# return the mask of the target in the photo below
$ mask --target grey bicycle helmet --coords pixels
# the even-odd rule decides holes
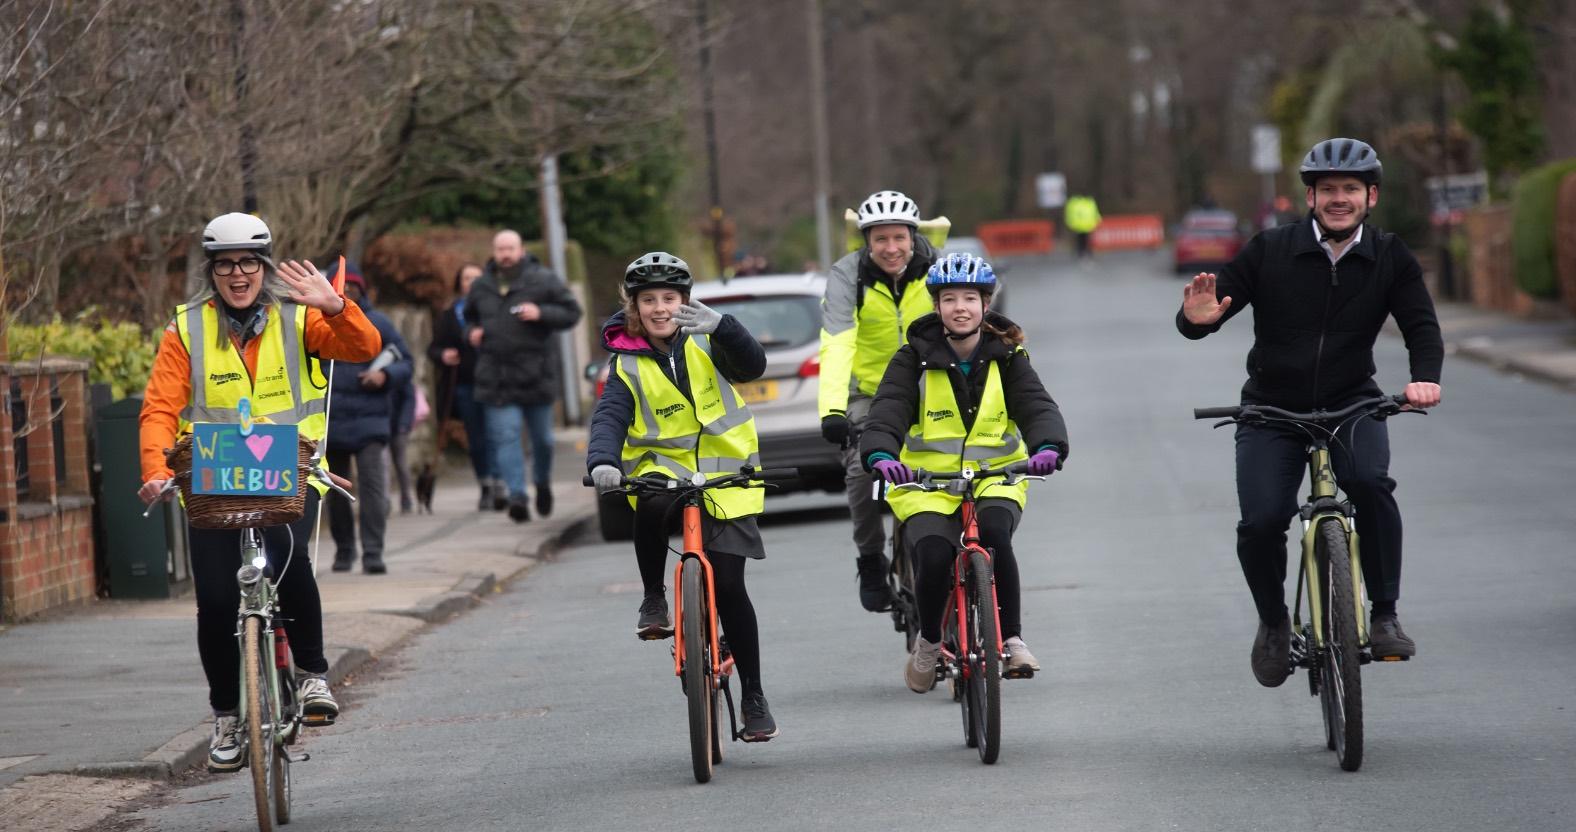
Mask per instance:
[[[1311,187],[1320,176],[1337,175],[1354,176],[1368,185],[1379,185],[1382,174],[1382,164],[1373,148],[1363,141],[1349,138],[1333,138],[1319,142],[1306,155],[1299,169],[1300,176],[1304,184]]]
[[[627,267],[624,280],[625,294],[632,295],[643,288],[669,287],[688,293],[694,284],[688,263],[676,256],[660,250],[640,256]]]

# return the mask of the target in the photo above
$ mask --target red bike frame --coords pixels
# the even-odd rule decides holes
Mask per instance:
[[[983,555],[988,563],[992,563],[991,553],[981,544],[975,513],[975,499],[971,488],[964,495],[961,507],[963,531],[960,539],[961,547],[954,563],[953,609],[957,624],[959,649],[965,649],[970,642],[967,618],[967,589],[966,578],[969,568],[969,555],[975,551]],[[1003,652],[999,611],[993,570],[990,586],[992,613],[996,618],[996,641],[995,648],[998,654]],[[949,656],[962,670],[963,679],[968,680],[974,669],[971,662],[957,661],[955,656]]]
[[[684,646],[683,615],[683,592],[678,590],[682,585],[682,570],[686,560],[695,559],[700,563],[705,580],[708,611],[709,640],[714,683],[719,686],[724,678],[732,672],[733,662],[731,655],[725,660],[720,659],[718,626],[713,571],[704,549],[702,527],[701,506],[687,503],[683,508],[682,523],[683,553],[675,567],[674,580],[675,613],[672,619],[675,629],[673,639],[674,643],[675,675],[682,677],[686,655]]]

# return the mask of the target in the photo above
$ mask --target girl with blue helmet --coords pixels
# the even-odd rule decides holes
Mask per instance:
[[[863,465],[889,484],[913,481],[913,469],[958,470],[967,460],[989,460],[993,467],[1027,460],[1030,474],[1045,476],[1059,469],[1068,452],[1066,427],[1058,407],[1031,366],[1021,328],[989,307],[999,281],[988,261],[958,252],[936,261],[925,279],[935,311],[914,321],[907,331],[907,343],[896,352],[877,390],[859,448]],[[915,571],[921,631],[905,667],[905,683],[922,694],[934,685],[943,619],[961,525],[960,500],[953,495],[899,490],[888,496],[893,512],[903,524],[903,534]],[[1011,537],[1021,517],[1025,488],[991,490],[977,504],[976,516],[983,544],[992,550],[1002,636],[1009,656],[1003,674],[1009,678],[1029,678],[1040,667],[1021,637],[1019,577]]]

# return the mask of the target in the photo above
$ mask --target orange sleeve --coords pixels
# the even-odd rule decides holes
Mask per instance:
[[[158,348],[139,417],[140,457],[143,481],[174,476],[166,464],[163,450],[173,447],[178,433],[179,414],[190,402],[190,358],[173,321],[166,328]]]
[[[382,349],[381,335],[357,304],[346,298],[344,308],[338,315],[328,316],[316,308],[308,308],[305,333],[307,349],[325,359],[359,362],[371,361]]]

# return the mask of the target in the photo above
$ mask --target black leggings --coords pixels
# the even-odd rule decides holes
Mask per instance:
[[[712,569],[718,616],[734,660],[744,692],[761,692],[759,636],[756,615],[745,585],[745,568],[748,558],[738,555],[719,552],[707,552]],[[638,501],[635,520],[634,539],[637,560],[646,594],[665,592],[666,564],[670,534],[683,510],[675,507],[670,515],[666,509],[674,504],[669,500],[643,498]]]
[[[236,576],[241,564],[241,531],[189,528],[191,568],[197,604],[198,641],[199,653],[210,690],[210,703],[215,712],[233,712],[239,704],[240,653],[235,633],[240,597]],[[311,673],[327,673],[328,665],[323,652],[322,612],[318,586],[312,573],[308,544],[316,516],[318,499],[315,489],[309,492],[304,517],[289,526],[272,527],[262,530],[267,559],[278,577],[279,615],[274,621],[285,625],[296,667]],[[292,533],[295,551],[291,555]],[[280,575],[288,559],[288,568]]]
[[[914,558],[917,602],[920,614],[920,634],[927,642],[940,643],[943,620],[948,610],[948,594],[953,586],[953,568],[958,551],[959,537],[923,532],[919,539],[908,539],[909,550]],[[993,551],[992,564],[1000,614],[1002,639],[1021,636],[1019,572],[1012,546],[1012,538],[1016,517],[1012,511],[998,505],[980,504],[976,516],[982,545]],[[905,527],[905,537],[915,526],[915,516]]]

